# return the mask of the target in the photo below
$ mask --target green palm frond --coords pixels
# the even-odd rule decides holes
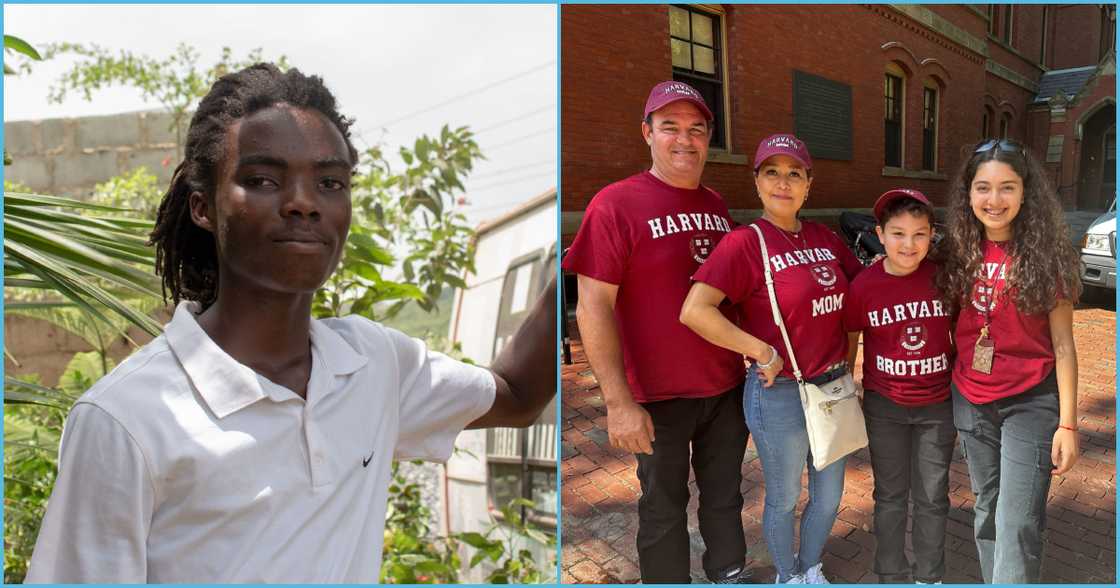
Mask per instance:
[[[4,196],[4,274],[6,286],[52,290],[89,315],[108,324],[115,324],[108,316],[115,315],[153,335],[158,335],[161,326],[137,306],[134,300],[144,298],[161,299],[159,283],[151,269],[154,265],[154,252],[144,244],[153,224],[146,221],[117,216],[123,209],[86,203],[59,197],[13,192]]]

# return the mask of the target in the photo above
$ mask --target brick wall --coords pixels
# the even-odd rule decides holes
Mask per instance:
[[[1048,114],[1028,110],[1043,70],[1037,62],[1042,48],[1042,8],[1016,4],[1011,46],[988,35],[986,13],[966,5],[823,5],[724,5],[730,152],[711,154],[702,181],[722,194],[738,218],[749,218],[759,207],[748,162],[759,140],[774,132],[793,130],[792,81],[796,69],[851,86],[853,161],[817,159],[807,214],[831,216],[837,208],[868,208],[876,196],[891,187],[906,186],[923,190],[939,204],[964,153],[981,135],[980,124],[986,104],[993,109],[990,134],[997,134],[1002,116],[1010,115],[1009,135],[1044,153],[1049,132]],[[566,241],[576,231],[582,210],[601,187],[649,167],[649,152],[640,136],[638,120],[649,88],[672,75],[669,51],[667,7],[563,5],[561,10],[562,96],[562,230]],[[1058,34],[1050,40],[1054,55],[1081,66],[1097,62],[1087,57],[1099,44],[1099,34],[1068,34],[1099,29],[1099,8],[1088,6],[1051,9],[1051,22]],[[889,61],[905,70],[904,171],[884,170],[883,111],[883,74]],[[937,172],[922,173],[922,88],[931,79],[940,89]]]
[[[1052,29],[1050,46],[1048,50],[1050,61],[1047,65],[1052,69],[1063,69],[1095,64],[1099,61],[1101,34],[1100,26],[1101,16],[1101,7],[1096,4],[1072,5],[1066,4],[1052,9],[1051,25]]]
[[[984,95],[992,93],[997,103],[1015,104],[1018,136],[1026,133],[1025,105],[1029,92],[985,73],[985,56],[975,49],[984,47],[986,19],[968,7],[949,5],[903,13],[886,6],[725,5],[731,156],[747,162],[759,140],[772,133],[793,130],[792,81],[796,69],[851,86],[853,161],[817,160],[809,209],[866,208],[887,188],[902,185],[917,188],[939,201],[959,160],[960,147],[978,140]],[[649,87],[672,75],[668,47],[668,19],[666,6],[562,6],[562,186],[565,235],[575,232],[579,214],[600,187],[650,166],[648,150],[640,137],[638,121]],[[907,70],[904,175],[883,173],[883,75],[890,60]],[[750,165],[718,162],[718,156],[708,164],[702,181],[722,193],[732,209],[758,209]],[[922,87],[928,78],[942,86],[937,174],[921,174],[921,145]]]

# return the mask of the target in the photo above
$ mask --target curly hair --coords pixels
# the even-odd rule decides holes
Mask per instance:
[[[340,131],[346,143],[352,165],[357,164],[357,152],[351,141],[349,128],[354,121],[338,113],[335,98],[318,76],[306,76],[294,68],[284,72],[271,63],[259,63],[220,78],[201,101],[190,122],[183,159],[174,171],[170,185],[159,206],[155,226],[148,243],[156,247],[156,273],[161,275],[164,298],[169,292],[175,305],[182,299],[197,301],[206,309],[216,300],[218,288],[218,260],[213,234],[195,225],[191,218],[189,200],[191,192],[199,192],[209,199],[214,197],[219,166],[224,159],[228,128],[237,120],[278,104],[319,111]]]
[[[981,165],[990,161],[998,161],[1009,165],[1023,181],[1023,201],[1011,224],[1012,236],[1009,251],[1012,259],[1006,282],[1020,312],[1031,314],[1050,312],[1061,296],[1076,302],[1080,295],[1079,259],[1055,192],[1041,165],[1025,148],[1014,143],[1001,142],[989,149],[973,153],[958,170],[947,198],[947,232],[940,246],[941,263],[936,282],[946,306],[955,312],[971,294],[983,261],[981,244],[985,236],[984,227],[973,211],[970,197],[971,183]],[[972,148],[978,149],[987,142],[980,142]]]

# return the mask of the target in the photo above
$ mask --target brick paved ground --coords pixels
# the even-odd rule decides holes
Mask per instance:
[[[639,579],[635,541],[639,489],[633,456],[609,448],[602,397],[579,344],[573,320],[573,365],[563,366],[562,447],[562,583],[633,583]],[[1049,524],[1043,579],[1044,583],[1114,583],[1116,502],[1115,455],[1115,345],[1116,331],[1115,308],[1085,307],[1075,312],[1075,335],[1079,357],[1080,384],[1079,407],[1082,455],[1074,469],[1053,481],[1047,513]],[[823,557],[826,574],[836,583],[875,583],[878,577],[871,570],[875,539],[871,532],[873,479],[866,449],[848,460],[844,500]],[[976,583],[981,580],[972,530],[974,496],[970,489],[967,467],[957,450],[950,474],[951,510],[948,525],[946,583]],[[763,481],[760,462],[751,443],[743,466],[745,503],[742,518],[747,538],[749,563],[759,582],[774,582],[774,569],[761,536]],[[689,528],[692,542],[694,581],[704,582],[699,559],[704,545],[696,528],[695,482],[689,510]],[[803,491],[799,512],[806,498]]]

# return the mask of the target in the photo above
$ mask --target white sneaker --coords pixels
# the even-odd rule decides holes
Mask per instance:
[[[784,584],[806,584],[807,582],[805,576],[801,574],[795,574],[790,577]],[[782,584],[784,583],[779,581],[780,575],[777,575],[775,579],[775,584]]]
[[[823,573],[822,568],[824,563],[819,563],[805,571],[803,583],[808,584],[830,584],[830,583]]]

